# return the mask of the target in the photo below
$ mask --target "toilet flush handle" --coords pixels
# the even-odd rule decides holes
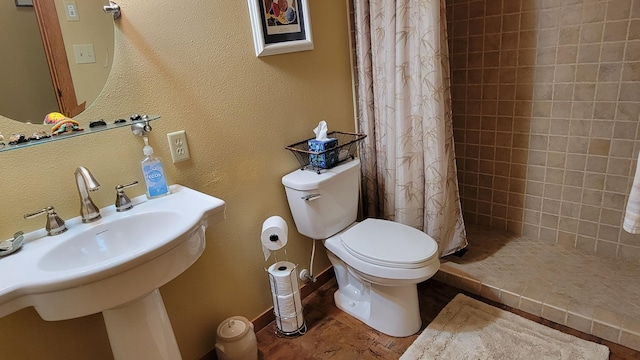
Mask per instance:
[[[301,198],[306,201],[311,201],[319,199],[321,196],[321,194],[317,194],[318,193],[314,194],[310,194],[302,197]]]

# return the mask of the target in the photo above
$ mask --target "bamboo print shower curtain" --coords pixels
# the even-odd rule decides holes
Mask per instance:
[[[360,131],[367,134],[361,156],[363,160],[363,194],[366,216],[388,219],[423,230],[438,242],[440,255],[444,256],[466,247],[467,242],[460,204],[454,156],[446,30],[445,4],[439,0],[354,0],[358,81],[358,119]]]

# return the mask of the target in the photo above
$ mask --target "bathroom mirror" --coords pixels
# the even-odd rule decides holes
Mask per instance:
[[[103,0],[33,0],[33,6],[16,6],[15,1],[4,1],[0,3],[0,19],[3,24],[3,30],[12,29],[0,32],[0,42],[3,48],[3,54],[0,58],[0,75],[3,85],[0,91],[0,114],[10,119],[25,123],[41,124],[47,113],[57,111],[74,118],[94,101],[100,93],[110,73],[113,56],[114,40],[113,16],[104,13],[102,8],[107,2]]]

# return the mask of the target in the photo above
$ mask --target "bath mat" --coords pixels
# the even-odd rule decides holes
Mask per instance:
[[[473,299],[462,294],[458,294],[437,316],[419,336],[399,360],[438,359],[516,359],[520,360],[527,359],[535,360],[546,359],[568,359],[601,360],[608,359],[609,350],[606,346],[587,341],[545,326],[511,313]]]

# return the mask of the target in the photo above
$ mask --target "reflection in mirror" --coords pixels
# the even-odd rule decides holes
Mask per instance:
[[[3,85],[0,89],[0,115],[19,121],[41,124],[46,114],[54,111],[61,112],[70,117],[76,116],[96,99],[108,78],[112,63],[114,39],[113,18],[103,12],[104,0],[65,1],[61,0],[34,0],[34,7],[17,7],[13,1],[0,1],[0,19],[3,25],[3,30],[0,34],[0,44],[3,54],[0,58],[0,77]]]

